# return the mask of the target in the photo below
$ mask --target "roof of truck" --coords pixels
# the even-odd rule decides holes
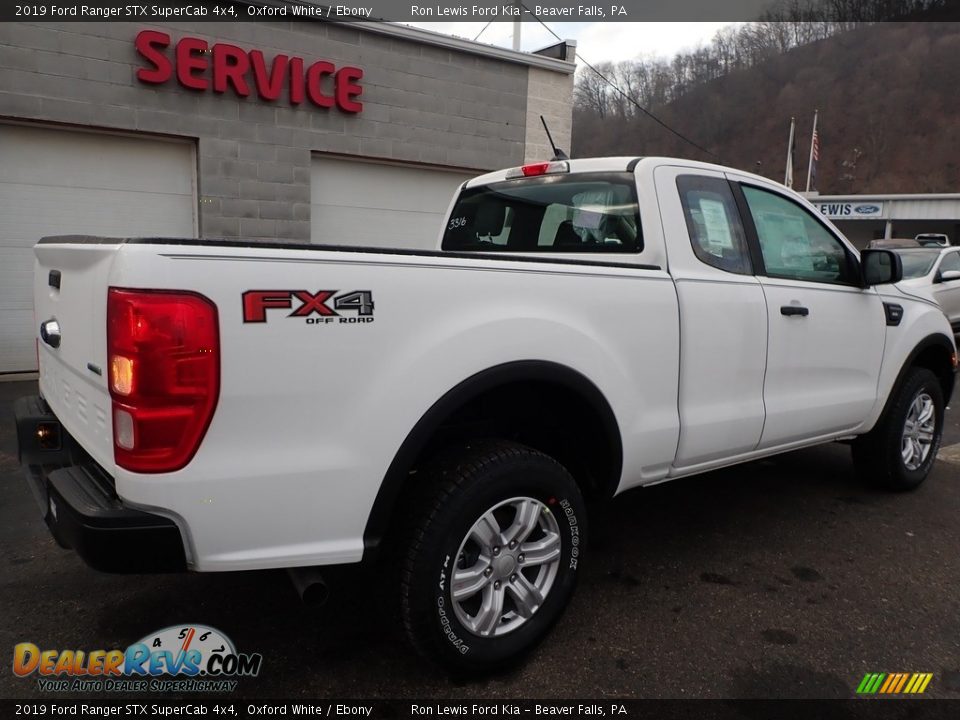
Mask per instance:
[[[632,172],[641,162],[659,165],[674,165],[717,172],[736,173],[743,177],[755,178],[768,184],[771,180],[740,169],[683,158],[631,156],[616,156],[610,157],[567,159],[570,173],[597,172]],[[529,162],[522,166],[499,170],[476,177],[464,183],[463,188],[470,188],[502,181],[508,179],[507,174],[521,167],[539,164],[546,161]]]

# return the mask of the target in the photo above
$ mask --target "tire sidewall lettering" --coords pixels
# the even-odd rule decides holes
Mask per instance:
[[[460,626],[455,617],[447,611],[446,590],[447,585],[452,583],[452,572],[450,568],[451,554],[445,553],[441,567],[435,600],[436,611],[440,629],[448,643],[461,654],[465,655],[470,651],[470,647],[458,633],[457,630],[461,630]],[[456,629],[452,626],[456,622]]]
[[[564,518],[566,519],[570,537],[569,562],[568,569],[575,572],[578,568],[581,541],[580,536],[580,525],[575,511],[568,499],[565,498],[558,501],[558,505],[562,509]]]

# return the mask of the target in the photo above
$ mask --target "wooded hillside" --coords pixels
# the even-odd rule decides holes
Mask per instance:
[[[668,155],[720,162],[783,181],[790,116],[797,117],[795,186],[803,190],[814,109],[819,108],[820,160],[818,190],[822,193],[901,192],[960,192],[960,23],[947,22],[866,24],[767,58],[752,67],[736,70],[686,89],[675,99],[646,106],[672,127],[718,156],[719,160],[692,147],[635,110],[610,108],[603,112],[585,99],[582,78],[579,82],[572,141],[574,156],[611,155]],[[587,67],[577,73],[592,74]]]

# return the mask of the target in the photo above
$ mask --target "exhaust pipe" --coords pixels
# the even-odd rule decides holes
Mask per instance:
[[[296,567],[287,569],[293,585],[304,604],[315,606],[323,605],[329,597],[329,589],[320,572],[318,567]]]

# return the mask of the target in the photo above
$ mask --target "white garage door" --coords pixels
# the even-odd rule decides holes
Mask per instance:
[[[455,190],[474,174],[410,166],[375,163],[315,156],[312,165],[311,190],[311,233],[313,243],[416,249],[435,249],[441,222]]]
[[[41,236],[62,234],[91,234],[113,236],[152,236],[161,235],[192,237],[196,236],[195,163],[191,144],[42,128],[0,125],[0,374],[36,370],[32,300],[33,246]]]

